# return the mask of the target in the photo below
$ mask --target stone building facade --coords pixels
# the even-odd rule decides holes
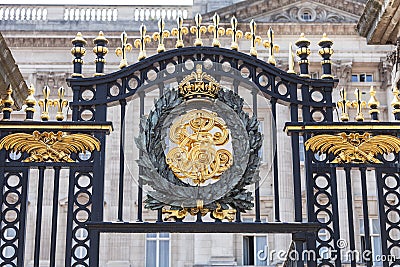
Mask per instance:
[[[105,73],[118,71],[119,59],[113,51],[120,45],[120,33],[126,30],[131,44],[139,35],[138,29],[144,22],[150,35],[157,30],[157,19],[165,16],[167,29],[175,28],[177,15],[183,16],[185,25],[190,26],[194,24],[192,17],[201,12],[204,24],[211,24],[212,17],[216,11],[221,16],[221,25],[229,28],[231,16],[235,15],[243,32],[249,31],[249,23],[252,18],[257,22],[257,33],[266,39],[270,25],[275,33],[275,42],[280,45],[280,51],[276,53],[277,67],[288,71],[289,43],[294,43],[302,32],[311,41],[310,70],[312,78],[318,78],[322,72],[317,43],[325,32],[334,42],[333,73],[339,80],[337,88],[346,88],[350,99],[354,99],[352,92],[356,87],[365,92],[364,100],[368,100],[370,87],[375,86],[380,104],[380,120],[392,120],[391,105],[391,64],[386,57],[393,49],[392,45],[371,46],[356,32],[355,27],[364,9],[365,1],[345,0],[332,1],[320,0],[227,1],[194,0],[193,6],[98,6],[83,5],[79,6],[58,5],[40,6],[0,5],[0,29],[26,82],[35,85],[37,98],[42,98],[41,88],[47,84],[52,90],[52,96],[56,96],[57,89],[61,86],[68,88],[66,80],[72,73],[70,42],[79,30],[88,42],[84,70],[85,77],[90,77],[95,73],[92,41],[101,29],[109,41],[109,51]],[[288,251],[292,236],[284,235],[224,234],[102,234],[101,267],[145,267],[266,266],[280,266],[284,261],[275,254],[273,258],[265,256],[267,250]],[[292,164],[288,156],[291,152],[290,140],[283,131],[284,123],[289,120],[289,110],[285,107],[279,107],[276,125],[278,129],[278,148],[276,152],[271,150],[271,106],[260,98],[258,105],[258,113],[264,135],[261,194],[261,212],[263,221],[274,221],[271,164],[274,152],[278,154],[280,185],[281,221],[293,222],[293,190],[291,186]],[[106,175],[105,220],[116,221],[118,169],[119,151],[113,148],[118,147],[118,136],[110,134],[107,144],[107,157]],[[134,159],[138,157],[137,149],[126,147],[126,158],[125,193],[124,221],[136,221],[137,178],[138,168]],[[26,259],[27,266],[32,266],[35,223],[36,181],[30,181],[30,188]],[[67,174],[62,177],[59,204],[59,240],[65,240],[67,192]],[[131,141],[139,132],[138,99],[133,99],[127,107],[129,115],[127,123],[133,125],[125,135]],[[373,177],[368,177],[371,225],[377,223],[376,195],[374,191]],[[361,191],[355,186],[354,195],[355,221],[359,222],[361,217]],[[145,114],[151,109],[157,94],[150,92],[146,94]],[[59,242],[57,249],[57,266],[63,266],[64,242]],[[51,216],[51,183],[49,183],[47,195],[48,208],[43,209],[43,216]],[[120,112],[117,106],[108,115],[110,121],[118,122]],[[239,42],[241,52],[249,52],[250,42],[242,38]],[[363,235],[361,227],[356,223],[358,249],[361,249]],[[48,248],[41,251],[41,266],[48,266]],[[261,46],[258,49],[258,57],[267,60],[269,51]],[[137,62],[138,50],[134,49],[128,56],[128,63]],[[156,54],[156,42],[151,42],[147,48],[148,55]],[[244,90],[242,95],[250,108],[252,104],[252,96]],[[195,41],[192,33],[184,37],[185,45],[189,46]],[[222,47],[230,47],[230,36],[222,36]],[[211,45],[211,35],[204,35],[204,46]],[[167,50],[174,47],[173,37],[166,40]],[[44,229],[41,243],[49,243],[49,237]],[[345,187],[337,192],[341,198],[345,199]],[[373,236],[376,248],[378,250],[379,236]],[[23,114],[14,113],[14,119],[23,119]],[[339,100],[339,89],[334,94],[335,100]],[[66,97],[71,97],[72,91],[67,89]],[[346,238],[346,228],[344,224],[342,236]],[[120,125],[113,123],[117,133]],[[148,218],[154,218],[150,212],[146,211]],[[253,220],[250,212],[247,220]],[[342,208],[341,213],[346,214],[346,210]],[[354,117],[354,110],[349,114]],[[43,229],[50,226],[43,224]]]

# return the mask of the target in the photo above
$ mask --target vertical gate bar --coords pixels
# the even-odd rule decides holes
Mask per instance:
[[[22,168],[22,179],[21,200],[19,227],[18,244],[17,263],[17,267],[23,267],[25,266],[24,262],[25,254],[25,245],[26,223],[27,212],[28,200],[28,186],[29,168]],[[4,178],[4,175],[0,176]]]
[[[276,98],[271,98],[270,102],[271,106],[271,109],[273,120],[272,124],[273,128],[273,136],[272,134],[273,142],[273,174],[274,196],[274,213],[275,221],[279,222],[280,220],[280,207],[279,186],[279,175],[278,171],[277,140],[277,130],[276,121],[277,117],[276,112],[276,105],[277,101]]]
[[[375,177],[377,185],[378,203],[378,210],[380,226],[381,245],[382,249],[382,256],[385,255],[387,256],[390,255],[387,242],[388,240],[388,232],[386,226],[387,212],[386,214],[385,207],[385,200],[383,192],[385,182],[382,176],[382,171],[380,168],[376,168],[375,171]],[[383,261],[383,265],[384,267],[388,267],[389,265],[389,261]]]
[[[69,171],[69,175],[68,196],[67,220],[66,235],[66,244],[65,263],[65,267],[71,267],[72,249],[72,243],[73,221],[73,212],[74,202],[73,197],[74,199],[75,180],[75,176],[77,171],[75,168],[71,167]]]
[[[349,247],[351,251],[355,251],[355,244],[354,219],[353,200],[352,193],[351,172],[351,168],[349,167],[345,167],[344,170],[345,170],[346,182],[347,205],[348,216],[349,234]],[[356,267],[356,260],[353,256],[350,261],[351,263],[351,267]]]
[[[332,205],[332,217],[333,223],[332,230],[333,228],[334,247],[336,251],[335,266],[340,267],[341,267],[341,264],[340,249],[337,243],[340,238],[339,218],[338,197],[337,186],[337,182],[336,167],[331,167],[330,170],[331,183]]]
[[[119,178],[118,201],[118,219],[119,221],[123,221],[123,201],[124,181],[124,177],[125,155],[124,151],[125,143],[125,127],[126,127],[125,123],[126,105],[127,103],[125,99],[121,99],[120,102],[121,109],[120,112],[120,140],[119,147],[120,151]]]
[[[53,202],[52,205],[53,205],[52,214],[52,226],[51,233],[50,254],[50,267],[55,267],[55,263],[57,234],[57,230],[58,222],[57,224],[58,214],[58,203],[59,189],[60,175],[60,171],[61,167],[54,167],[54,172],[55,170],[54,177]]]
[[[255,222],[261,222],[260,205],[260,194],[259,187],[260,185],[258,180],[255,184]],[[257,89],[253,89],[251,93],[252,93],[252,100],[253,112],[253,116],[258,117],[258,102],[257,104],[258,96],[258,91]],[[256,71],[254,70],[253,70],[254,72]]]
[[[141,176],[143,172],[143,169],[140,165],[139,167],[138,187],[138,198],[137,196],[138,203],[137,220],[138,222],[142,222],[142,204],[143,192],[142,185],[143,187],[143,182],[141,178]],[[143,91],[139,92],[140,104],[140,117],[141,119],[144,114],[144,103],[145,93],[146,92]],[[143,156],[143,152],[141,150],[139,153],[139,157],[141,157]]]
[[[38,189],[37,203],[36,220],[35,238],[34,255],[34,267],[39,267],[40,249],[40,242],[41,234],[42,212],[43,196],[44,182],[44,177],[45,167],[41,166],[37,168],[39,169]]]
[[[361,175],[361,182],[362,196],[363,218],[365,242],[365,249],[372,252],[371,247],[371,246],[369,222],[368,199],[367,183],[366,178],[366,169],[365,167],[361,167],[359,168]],[[372,265],[372,261],[367,259],[366,263],[367,267],[371,267]]]

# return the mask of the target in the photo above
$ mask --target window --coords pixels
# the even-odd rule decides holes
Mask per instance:
[[[257,236],[243,236],[243,265],[260,266],[266,266],[269,264],[268,259],[267,236],[265,236],[259,235],[261,236],[255,235]]]
[[[303,161],[304,163],[305,159],[305,153],[304,144],[304,140],[303,136],[299,136],[299,157],[301,162]]]
[[[376,218],[370,218],[369,221],[370,235],[371,241],[371,245],[373,264],[375,266],[382,266],[384,262],[380,261],[376,261],[382,254],[381,240],[380,235],[380,227],[379,220]],[[360,229],[361,245],[361,249],[363,253],[366,250],[366,242],[364,224],[364,220],[360,218]],[[361,258],[362,261],[365,262],[365,258]],[[361,253],[362,256],[364,254],[362,253]]]
[[[304,21],[312,21],[312,14],[308,11],[304,11],[301,15],[301,19]]]
[[[371,74],[367,74],[364,73],[360,74],[353,74],[352,76],[352,80],[350,81],[355,82],[373,82],[373,75]]]
[[[170,267],[170,233],[148,233],[146,236],[146,267]]]

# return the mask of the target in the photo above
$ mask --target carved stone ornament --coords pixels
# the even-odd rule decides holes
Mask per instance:
[[[203,216],[209,212],[212,218],[220,220],[226,219],[232,221],[235,217],[236,211],[244,212],[253,208],[252,193],[247,191],[244,187],[259,180],[258,166],[260,162],[258,152],[262,143],[262,136],[258,129],[259,124],[256,117],[251,117],[242,110],[244,100],[232,91],[222,89],[218,91],[214,98],[203,92],[195,97],[189,92],[190,98],[186,98],[177,89],[166,90],[163,96],[155,103],[155,107],[149,114],[147,118],[143,118],[140,125],[140,134],[136,139],[137,146],[143,152],[137,164],[142,167],[141,178],[144,184],[152,189],[147,191],[146,208],[153,209],[163,209],[163,213],[168,215],[163,219],[172,218],[176,220],[181,220],[189,214],[194,215],[199,214]],[[192,87],[196,91],[202,81],[194,77],[193,83],[197,85]],[[191,82],[184,78],[186,86]],[[207,80],[215,85],[215,80]]]

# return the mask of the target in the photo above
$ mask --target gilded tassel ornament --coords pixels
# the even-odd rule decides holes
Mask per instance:
[[[206,27],[201,25],[202,21],[202,17],[200,13],[197,13],[195,17],[195,20],[196,26],[192,26],[190,29],[190,30],[192,34],[196,34],[196,39],[194,43],[195,46],[202,46],[203,44],[201,36],[201,34],[205,34],[207,32],[207,28]]]
[[[274,53],[278,53],[279,51],[279,45],[274,44],[274,32],[271,27],[270,27],[268,31],[268,40],[264,41],[263,45],[264,45],[265,48],[269,48],[269,54],[268,63],[275,66],[276,64]]]
[[[25,108],[26,116],[25,120],[33,120],[33,116],[35,111],[34,105],[35,106],[37,102],[36,101],[35,96],[34,98],[35,89],[33,85],[30,85],[28,89],[28,96],[24,102],[24,103],[27,107]]]
[[[221,45],[220,40],[219,42],[219,37],[225,34],[225,30],[223,27],[219,27],[220,19],[219,15],[216,13],[215,13],[212,19],[213,21],[213,25],[209,25],[208,27],[208,31],[211,33],[213,33],[213,39],[212,46],[215,47],[220,47]]]
[[[371,121],[376,122],[380,121],[379,120],[378,117],[379,113],[380,113],[378,109],[380,104],[376,97],[376,91],[373,86],[371,86],[369,94],[370,94],[370,98],[368,102],[368,107],[370,108],[369,113],[371,116]]]
[[[245,38],[252,41],[251,42],[250,55],[256,57],[258,56],[256,46],[257,44],[260,45],[262,41],[261,37],[256,35],[256,26],[257,26],[254,20],[252,19],[250,23],[250,32],[246,32],[245,34]]]
[[[243,37],[243,33],[242,31],[237,29],[238,22],[235,16],[234,15],[231,19],[231,28],[227,28],[226,30],[226,34],[232,36],[231,49],[236,51],[240,50],[239,49],[238,39]]]
[[[183,18],[180,16],[178,16],[177,21],[177,28],[173,28],[171,32],[172,35],[177,37],[176,46],[176,48],[184,48],[183,35],[188,34],[189,31],[187,27],[183,26]]]
[[[153,33],[152,37],[154,41],[157,41],[158,39],[158,43],[157,52],[160,53],[165,51],[164,38],[168,38],[170,36],[170,32],[167,30],[165,30],[165,23],[163,19],[164,18],[160,18],[158,22],[158,27],[159,31],[154,33]]]
[[[119,68],[121,69],[127,66],[128,66],[127,59],[127,53],[131,51],[132,50],[132,46],[131,44],[127,42],[128,37],[125,31],[121,34],[121,47],[118,47],[115,52],[116,52],[116,55],[121,57]]]
[[[358,88],[356,88],[354,93],[356,97],[356,101],[355,99],[352,103],[352,107],[357,109],[357,114],[355,118],[356,121],[360,122],[364,121],[364,116],[362,112],[362,108],[367,106],[365,101],[362,101],[361,96],[362,93],[361,92]]]
[[[348,109],[346,108],[351,107],[351,102],[347,100],[347,95],[346,90],[342,87],[340,90],[340,95],[341,99],[337,104],[338,108],[342,109],[341,110],[341,115],[340,120],[344,122],[350,121],[349,120]]]
[[[143,23],[140,28],[140,39],[136,39],[134,43],[134,45],[135,47],[140,49],[139,55],[138,58],[139,61],[145,58],[146,58],[146,43],[148,43],[151,41],[151,37],[148,35],[146,35],[147,30],[145,25]]]
[[[48,121],[49,119],[49,107],[53,105],[53,101],[49,99],[50,91],[50,90],[48,86],[45,86],[43,90],[43,93],[44,99],[39,100],[38,105],[42,108],[41,117],[42,121]]]
[[[58,99],[54,100],[53,99],[54,104],[57,108],[57,112],[56,119],[58,121],[63,121],[64,119],[63,109],[68,106],[68,102],[65,98],[64,100],[65,89],[62,87],[60,87],[58,91]]]
[[[14,105],[14,101],[12,97],[12,93],[13,91],[11,85],[11,83],[7,88],[6,92],[7,94],[6,98],[1,101],[3,106],[2,113],[3,111],[3,119],[1,120],[10,120],[11,114],[12,110],[13,112],[12,106]]]

